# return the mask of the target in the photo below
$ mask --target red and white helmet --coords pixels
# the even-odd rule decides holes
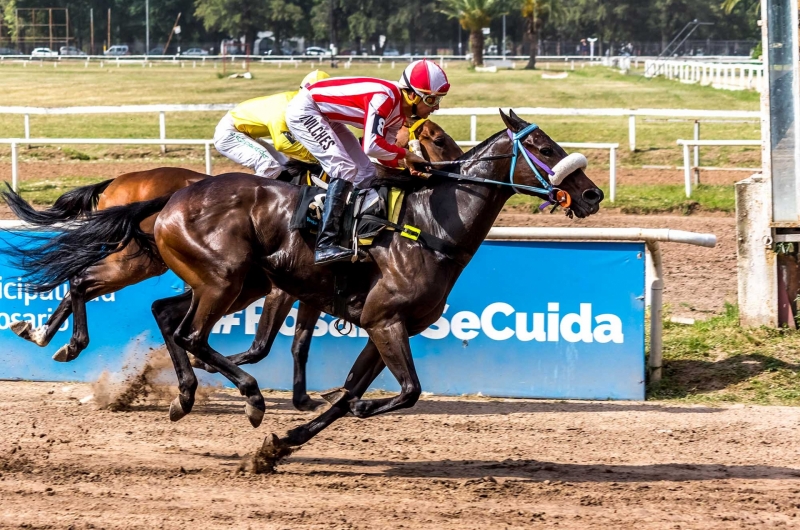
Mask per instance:
[[[445,73],[441,67],[432,61],[425,59],[414,61],[407,66],[404,71],[398,84],[402,88],[411,90],[427,105],[432,107],[437,105],[443,96],[446,95],[450,87],[449,82]]]

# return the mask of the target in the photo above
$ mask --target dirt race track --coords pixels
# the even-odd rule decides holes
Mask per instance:
[[[604,403],[473,399],[423,398],[413,410],[366,420],[345,418],[317,437],[271,475],[254,475],[238,469],[269,431],[281,432],[311,416],[293,411],[286,394],[268,393],[268,414],[258,431],[251,428],[243,413],[242,400],[231,392],[217,391],[179,423],[169,423],[165,404],[141,404],[126,412],[110,412],[79,400],[93,393],[91,386],[3,381],[0,385],[0,528],[453,528],[530,528],[541,527],[625,529],[763,528],[800,526],[800,426],[800,409],[777,407],[714,408],[643,403]]]
[[[89,385],[0,381],[0,528],[195,528],[413,528],[529,528],[555,526],[563,528],[650,529],[800,527],[800,408],[746,407],[714,408],[653,403],[603,403],[425,397],[413,410],[366,420],[344,418],[287,460],[274,475],[253,475],[242,469],[268,432],[280,433],[313,417],[293,410],[286,393],[267,393],[268,413],[261,428],[253,430],[244,416],[242,399],[231,391],[215,390],[179,423],[170,423],[165,402],[150,400],[122,413],[102,410],[87,397],[98,392]],[[589,226],[667,228],[715,233],[720,240],[715,250],[664,243],[665,297],[673,315],[702,317],[721,310],[724,302],[736,300],[735,228],[731,216],[631,216],[605,212],[586,220],[571,221],[560,215],[538,215],[508,210],[498,219],[498,226]]]

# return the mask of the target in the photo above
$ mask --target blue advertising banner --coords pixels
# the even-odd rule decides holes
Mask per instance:
[[[451,292],[444,315],[422,334],[410,340],[423,389],[438,394],[481,394],[497,396],[588,399],[644,399],[644,310],[645,266],[644,243],[507,242],[486,241]],[[63,296],[63,286],[49,296],[25,297],[17,272],[0,262],[0,378],[92,381],[104,370],[118,371],[134,350],[146,350],[162,343],[149,308],[154,299],[178,294],[183,286],[171,273],[89,303],[90,347],[73,363],[60,364],[48,358],[69,339],[71,320],[47,348],[40,348],[15,336],[8,328],[13,319],[44,319]],[[317,322],[308,363],[309,389],[320,390],[340,386],[366,341],[366,333],[355,326],[346,336],[336,331],[330,316],[324,315]],[[281,329],[270,356],[259,364],[245,367],[264,388],[291,389],[292,374],[291,344],[296,311],[294,307]],[[226,355],[246,351],[253,339],[261,311],[261,301],[216,323],[210,344]],[[399,389],[391,374],[385,369],[372,388],[394,391]]]

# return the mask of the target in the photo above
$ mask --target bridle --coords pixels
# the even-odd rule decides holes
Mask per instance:
[[[551,168],[525,147],[522,142],[529,135],[539,127],[535,124],[531,124],[516,133],[508,128],[507,133],[512,142],[512,155],[496,155],[439,163],[443,165],[448,164],[461,164],[476,161],[484,161],[505,158],[511,158],[509,182],[500,181],[434,169],[430,169],[430,173],[435,175],[497,185],[510,186],[517,192],[523,190],[546,196],[547,200],[539,209],[543,209],[550,205],[560,205],[564,208],[568,208],[571,204],[572,200],[569,194],[556,186],[562,182],[564,177],[561,177],[555,185],[549,180],[543,177],[541,171],[545,172],[551,179],[558,173],[553,169],[558,169],[560,165],[566,158],[558,163],[555,168]],[[528,165],[540,183],[542,187],[514,183],[514,174],[520,154]]]

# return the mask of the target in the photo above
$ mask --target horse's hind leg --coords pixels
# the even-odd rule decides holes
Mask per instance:
[[[229,309],[239,295],[240,289],[235,289],[235,279],[228,280],[217,279],[216,285],[204,285],[195,287],[192,292],[191,305],[183,320],[173,335],[176,344],[194,355],[207,364],[215,368],[233,383],[247,399],[245,412],[254,427],[260,426],[265,410],[265,402],[255,379],[237,366],[226,357],[209,346],[208,338],[213,326]]]
[[[248,351],[227,357],[237,365],[256,363],[265,358],[269,353],[282,324],[291,308],[295,298],[281,290],[273,288],[266,296],[254,341]],[[321,312],[301,303],[296,320],[296,329],[292,349],[294,364],[292,403],[297,410],[306,411],[314,410],[324,402],[314,400],[307,394],[306,375],[306,368],[310,343],[314,328]]]
[[[73,331],[69,343],[58,349],[52,359],[61,362],[73,361],[89,344],[88,322],[86,312],[86,301],[111,293],[144,280],[165,273],[164,265],[143,256],[135,256],[135,246],[113,255],[88,269],[83,273],[70,279],[70,289],[69,294],[73,319]]]
[[[34,328],[29,321],[25,320],[14,322],[11,326],[11,330],[20,337],[36,344],[42,347],[47,346],[58,331],[59,328],[63,323],[72,313],[72,305],[70,293],[67,292],[55,310],[50,316],[44,325]]]
[[[178,381],[179,395],[170,405],[169,417],[173,421],[178,421],[192,410],[195,400],[195,394],[198,382],[185,350],[177,345],[174,340],[173,335],[190,307],[192,296],[190,291],[177,296],[155,301],[151,307],[153,314],[161,332],[175,369]]]

